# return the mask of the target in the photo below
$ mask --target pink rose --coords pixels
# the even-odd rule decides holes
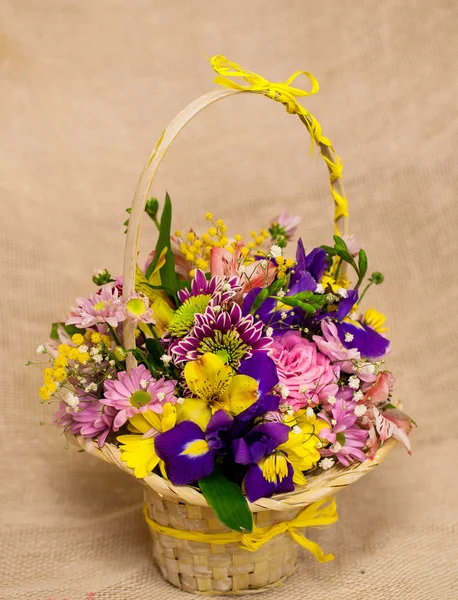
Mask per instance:
[[[305,406],[310,403],[315,404],[326,401],[328,397],[337,395],[339,389],[336,381],[340,375],[340,367],[332,364],[329,358],[320,353],[315,343],[301,337],[300,333],[296,331],[289,331],[282,336],[274,338],[274,342],[271,348],[271,356],[276,364],[278,376],[281,384],[288,389],[287,402],[296,410]]]

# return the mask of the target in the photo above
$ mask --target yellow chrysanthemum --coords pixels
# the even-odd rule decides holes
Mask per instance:
[[[77,348],[70,348],[67,352],[66,354],[69,359],[72,360],[77,360],[80,354]]]
[[[53,363],[55,368],[61,368],[66,367],[68,363],[67,358],[63,355],[59,354]]]
[[[52,394],[56,391],[57,387],[57,385],[55,381],[53,380],[46,380],[44,384],[44,387]]]
[[[56,381],[58,382],[62,382],[67,378],[67,374],[64,368],[58,368],[56,369],[55,369],[53,374]]]
[[[77,360],[80,364],[84,364],[88,362],[90,360],[90,356],[88,352],[82,352],[84,353],[78,352],[77,359]]]
[[[298,485],[305,485],[306,479],[302,472],[312,469],[320,459],[320,455],[317,446],[320,447],[321,442],[318,436],[319,432],[324,428],[328,426],[326,422],[316,418],[316,416],[307,417],[306,411],[302,409],[292,415],[287,417],[285,422],[291,429],[288,439],[285,443],[279,446],[277,450],[282,450],[287,453],[288,459],[292,464],[294,471],[293,482]]]
[[[48,400],[49,400],[51,394],[47,388],[48,387],[42,386],[39,390],[39,395],[41,399],[45,401]]]
[[[118,436],[116,440],[120,443],[121,459],[129,467],[133,469],[135,477],[140,478],[146,477],[158,464],[164,477],[166,477],[163,461],[160,459],[155,450],[154,437],[142,437],[153,428],[156,432],[161,433],[170,429],[175,426],[177,417],[175,406],[170,403],[164,403],[162,414],[157,414],[150,410],[143,413],[134,415],[129,421],[128,429],[139,433]]]
[[[382,333],[388,330],[388,328],[383,326],[386,321],[386,316],[373,308],[368,308],[370,309],[366,310],[363,316],[363,322],[373,329],[378,333]]]
[[[92,343],[97,344],[98,344],[102,341],[102,337],[100,333],[96,332],[92,332],[94,333],[91,333],[91,339]]]
[[[72,336],[72,342],[78,346],[82,345],[84,342],[84,338],[82,334],[77,333]]]

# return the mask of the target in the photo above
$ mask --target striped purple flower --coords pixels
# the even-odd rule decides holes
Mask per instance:
[[[171,344],[170,351],[175,357],[175,362],[178,363],[197,359],[201,355],[207,352],[215,353],[225,362],[234,368],[238,368],[241,360],[249,358],[255,353],[260,352],[267,353],[273,341],[271,337],[263,336],[263,324],[260,320],[256,322],[251,314],[243,316],[240,306],[234,303],[228,310],[224,310],[219,306],[208,306],[203,314],[196,314],[194,326],[190,333],[178,341]]]

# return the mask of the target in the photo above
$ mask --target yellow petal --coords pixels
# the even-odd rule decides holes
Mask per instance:
[[[120,445],[121,454],[121,459],[129,467],[133,469],[135,477],[142,478],[149,474],[156,466],[160,460],[156,453],[154,446],[154,438],[143,438],[138,435],[124,435],[116,437]]]
[[[156,296],[152,301],[150,305],[152,310],[155,323],[154,329],[158,336],[162,337],[167,328],[167,327],[173,316],[174,311],[164,299],[160,296]]]
[[[293,480],[294,484],[299,485],[305,485],[306,483],[306,479],[304,475],[301,470],[294,467],[294,464],[293,466],[294,470],[293,475]]]
[[[192,457],[197,457],[207,453],[209,451],[209,447],[207,441],[202,439],[192,441],[186,445],[185,449],[179,454],[184,455],[189,455]]]
[[[186,398],[182,404],[176,404],[177,414],[177,423],[180,423],[186,420],[190,420],[199,425],[199,426],[204,432],[212,415],[212,412],[207,402],[199,398]]]
[[[146,433],[150,429],[153,427],[156,431],[162,431],[160,415],[149,410],[144,413],[134,414],[129,420],[130,424],[137,430],[142,433]]]
[[[163,413],[159,416],[161,416],[161,423],[162,427],[161,431],[164,432],[174,427],[177,421],[177,415],[176,406],[169,402],[163,405]]]
[[[188,386],[192,393],[208,402],[212,400],[218,399],[228,386],[233,373],[232,368],[224,363],[221,358],[212,353],[206,353],[196,360],[188,362],[184,369],[184,375]]]
[[[226,392],[222,395],[221,400],[226,410],[232,415],[237,415],[244,411],[257,401],[258,397],[258,382],[254,379],[246,375],[236,375],[231,378],[229,386]]]

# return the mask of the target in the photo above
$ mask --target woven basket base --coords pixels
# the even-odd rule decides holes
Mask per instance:
[[[219,545],[183,540],[160,534],[150,529],[153,543],[153,557],[164,579],[173,585],[183,590],[202,595],[239,595],[263,592],[280,585],[294,572],[299,550],[297,543],[287,534],[279,535],[255,552],[251,552],[238,548],[235,544]],[[151,489],[145,489],[145,499],[151,519],[162,525],[188,531],[213,532],[229,531],[218,519],[210,508],[192,505],[162,497]],[[256,526],[263,527],[295,518],[302,509],[294,508],[287,511],[263,511],[252,514]]]

